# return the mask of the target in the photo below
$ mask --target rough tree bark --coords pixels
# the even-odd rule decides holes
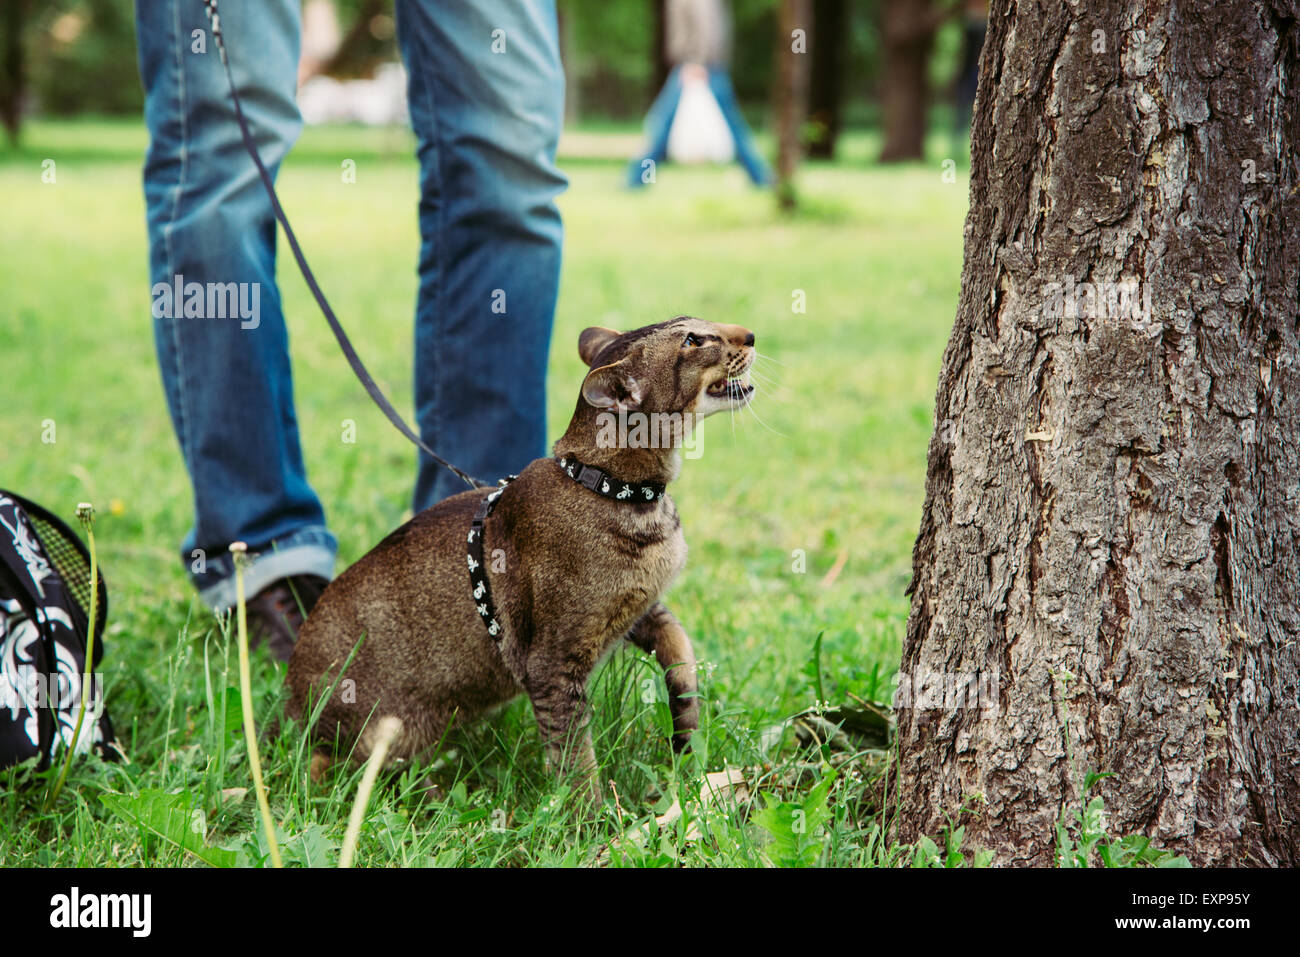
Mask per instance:
[[[903,690],[937,686],[934,674],[981,675],[997,709],[993,714],[916,694],[899,712],[904,839],[936,831],[974,794],[985,800],[966,834],[1003,864],[1051,864],[1055,822],[1080,802],[1079,781],[1087,771],[1112,772],[1099,786],[1113,834],[1141,833],[1201,864],[1300,865],[1300,257],[1300,103],[1300,10],[1295,0],[1107,0],[1071,5],[995,0],[981,63],[961,297],[939,380],[923,517],[915,548],[912,604],[900,675]],[[1117,316],[1106,283],[1133,281],[1150,314]]]

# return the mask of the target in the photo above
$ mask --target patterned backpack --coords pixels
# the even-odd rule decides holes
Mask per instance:
[[[64,749],[71,743],[81,701],[91,590],[88,552],[80,539],[59,519],[32,502],[0,488],[0,769],[37,756],[37,769],[48,767],[57,741]],[[91,690],[76,748],[78,754],[93,750],[111,760],[116,752],[111,722],[103,706],[103,682],[92,672]],[[107,604],[105,585],[101,574],[98,582],[94,666],[100,663]]]

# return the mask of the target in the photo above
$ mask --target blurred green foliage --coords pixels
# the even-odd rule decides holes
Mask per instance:
[[[30,4],[24,31],[28,79],[27,103],[32,112],[55,115],[139,113],[142,97],[136,63],[132,0],[39,0]],[[573,116],[589,119],[629,119],[641,117],[654,95],[654,0],[558,0]],[[777,0],[732,0],[734,27],[733,80],[741,102],[756,112],[765,111],[770,99]],[[873,118],[872,104],[879,71],[878,0],[847,0],[850,11],[843,82],[845,119],[854,126]],[[960,57],[960,27],[955,20],[940,31],[930,72],[936,98],[942,98]],[[369,5],[363,0],[335,0],[344,32]],[[385,14],[393,12],[391,3],[382,4]]]
[[[52,115],[137,113],[142,109],[143,95],[137,69],[133,0],[44,0],[33,5],[24,31],[28,62],[28,100],[30,107]]]

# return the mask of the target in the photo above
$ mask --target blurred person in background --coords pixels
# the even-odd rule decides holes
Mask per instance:
[[[667,158],[691,162],[738,160],[755,186],[768,186],[775,180],[771,170],[758,151],[737,103],[728,68],[731,52],[731,15],[724,0],[667,0],[665,25],[668,60],[674,65],[646,117],[647,151],[632,161],[627,172],[627,184],[634,189],[653,181],[653,167]]]
[[[243,541],[255,557],[245,575],[251,620],[278,659],[288,660],[301,619],[332,576],[337,544],[305,472],[296,419],[286,330],[276,278],[276,226],[268,197],[241,138],[220,57],[201,0],[135,0],[138,55],[150,140],[144,167],[151,285],[230,284],[256,291],[257,320],[182,317],[183,309],[154,309],[154,334],[164,391],[193,489],[194,522],[180,553],[204,602],[219,611],[235,601],[230,542]],[[416,415],[422,440],[471,474],[494,480],[545,454],[545,372],[560,269],[562,226],[554,200],[567,184],[555,165],[564,91],[554,0],[396,0],[398,42],[408,71],[408,101],[420,168],[418,295],[415,311],[414,362]],[[298,135],[302,124],[295,100],[301,36],[299,0],[220,0],[219,13],[234,79],[261,157],[274,176]],[[413,502],[418,511],[465,486],[421,454]],[[358,230],[390,228],[386,223],[365,223]]]

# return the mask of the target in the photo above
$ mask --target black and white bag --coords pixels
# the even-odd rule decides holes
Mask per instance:
[[[0,488],[0,769],[38,756],[38,768],[47,767],[54,752],[71,744],[81,699],[91,592],[89,555],[82,541],[62,521],[32,502]],[[92,750],[111,760],[115,753],[112,725],[103,706],[103,682],[92,672],[92,686],[76,748],[79,754]],[[101,639],[108,607],[103,575],[98,582],[94,666],[99,664],[103,651]]]

